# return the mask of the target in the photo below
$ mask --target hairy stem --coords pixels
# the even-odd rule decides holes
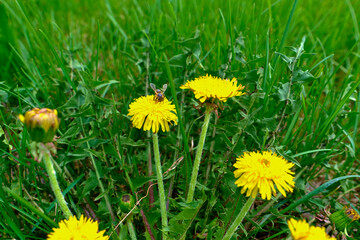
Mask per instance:
[[[244,218],[248,212],[253,203],[255,199],[250,196],[245,204],[242,208],[235,220],[234,220],[232,225],[230,226],[225,235],[223,238],[223,240],[229,240],[236,230],[241,223]]]
[[[200,163],[202,153],[205,141],[207,131],[209,124],[211,113],[213,109],[211,106],[207,106],[205,114],[205,119],[202,128],[199,141],[197,148],[193,169],[190,182],[189,191],[187,197],[187,203],[192,202],[194,195],[197,179]]]
[[[164,189],[163,178],[160,159],[159,145],[158,141],[158,137],[157,133],[153,133],[153,139],[154,155],[156,171],[158,184],[158,188],[160,201],[160,206],[162,225],[162,230],[163,240],[165,240],[168,238],[168,234],[166,229],[168,228],[168,223],[166,205],[166,197]]]
[[[130,218],[127,219],[127,224],[128,230],[131,240],[137,240],[136,234],[132,221],[132,219]]]
[[[44,160],[46,170],[49,177],[51,187],[55,195],[57,201],[60,207],[66,218],[67,219],[71,216],[73,215],[68,207],[64,197],[62,193],[56,177],[56,172],[55,172],[53,164],[51,160],[51,156],[49,151],[44,145],[44,148],[40,151],[42,156],[41,156]]]

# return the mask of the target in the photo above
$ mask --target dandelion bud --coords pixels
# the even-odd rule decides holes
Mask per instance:
[[[134,207],[134,203],[135,203],[133,196],[129,194],[122,194],[120,200],[120,208],[122,212],[127,213]]]
[[[35,108],[22,115],[18,116],[19,120],[25,124],[28,130],[30,136],[33,141],[47,143],[45,142],[50,142],[53,140],[55,133],[59,126],[59,120],[57,114],[57,110],[53,110],[46,108],[38,109],[40,108]]]

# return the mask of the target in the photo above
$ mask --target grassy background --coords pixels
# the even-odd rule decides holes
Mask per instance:
[[[183,227],[190,226],[186,237],[219,236],[240,209],[242,198],[234,183],[232,164],[237,156],[246,151],[273,149],[296,164],[297,188],[288,198],[277,201],[271,211],[264,211],[259,219],[254,215],[268,203],[259,200],[247,220],[256,219],[263,228],[246,226],[249,239],[280,238],[286,236],[285,216],[290,215],[311,219],[328,205],[334,211],[349,203],[359,210],[358,180],[336,181],[314,198],[305,198],[309,191],[340,177],[359,173],[359,69],[359,17],[355,9],[360,9],[360,1],[341,1],[337,2],[316,0],[292,1],[160,1],[57,1],[41,0],[15,1],[0,0],[0,111],[1,115],[0,144],[1,207],[0,236],[22,239],[43,239],[54,223],[62,219],[61,212],[54,205],[54,200],[41,163],[36,162],[28,151],[28,138],[16,116],[34,107],[56,108],[60,113],[61,123],[58,133],[58,177],[70,207],[77,215],[84,213],[100,221],[100,227],[110,233],[122,216],[118,204],[120,195],[125,192],[145,194],[148,178],[147,158],[151,155],[149,138],[146,132],[132,128],[127,113],[128,105],[133,99],[151,92],[149,82],[160,86],[171,81],[165,65],[169,64],[176,92],[166,91],[167,97],[179,99],[185,132],[174,126],[171,132],[159,134],[164,172],[178,158],[184,156],[184,160],[165,181],[165,187],[172,190],[170,205],[170,219],[186,209],[198,210],[195,215],[183,214]],[[194,108],[197,104],[192,95],[181,91],[178,87],[187,80],[207,73],[226,78],[236,77],[246,88],[247,96],[230,100],[226,103],[216,124],[214,115],[205,145],[198,187],[199,205],[187,207],[183,204],[196,145],[202,121],[202,111]],[[155,236],[160,239],[158,207],[149,209],[147,198],[140,204]],[[150,238],[138,209],[133,220],[138,238]],[[289,46],[299,47],[305,35],[304,51],[298,58]],[[118,237],[114,234],[111,239],[128,238],[127,225],[122,225]],[[169,224],[175,236],[186,231],[180,227],[176,228],[175,220]],[[278,213],[299,199],[305,201],[284,212]],[[111,209],[106,204],[106,197],[111,204]],[[47,222],[41,212],[50,218]],[[103,185],[103,190],[99,185],[99,178]]]

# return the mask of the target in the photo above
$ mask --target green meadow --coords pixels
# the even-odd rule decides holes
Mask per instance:
[[[277,239],[297,240],[309,239],[360,239],[360,82],[360,0],[331,1],[311,0],[227,0],[120,0],[89,1],[21,0],[0,0],[0,239],[74,239],[130,239],[164,240],[169,239],[244,239],[264,240]],[[262,173],[244,185],[250,185],[279,170],[283,165],[266,170],[274,155],[290,163],[294,185],[284,195],[276,179],[270,200],[260,194],[265,185],[258,185],[260,193],[251,196],[235,183],[236,159],[253,152],[260,154],[268,151],[273,153],[271,159],[259,159],[265,170],[251,169]],[[167,132],[161,129],[156,133],[137,127],[129,113],[130,105],[141,97],[154,94],[151,83],[155,85],[174,106],[177,120],[171,123]],[[226,82],[235,79],[244,87],[242,96],[232,96],[223,101],[213,97],[202,103],[190,89],[180,89],[185,83],[203,76],[215,76]],[[46,144],[33,142],[33,127],[21,122],[21,115],[34,108],[56,109],[59,121],[54,140]],[[91,218],[105,237],[98,238],[94,235],[80,238],[80,232],[68,235],[59,223],[70,216]],[[289,219],[303,220],[327,234],[328,238],[307,234],[303,239],[289,228]],[[49,238],[54,229],[62,229],[61,238]],[[154,104],[165,103],[153,97]],[[129,204],[122,202],[127,199],[133,199]],[[40,120],[33,123],[43,126]]]

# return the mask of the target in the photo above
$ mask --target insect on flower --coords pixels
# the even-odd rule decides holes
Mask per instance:
[[[161,89],[157,89],[155,85],[156,84],[150,83],[150,86],[153,90],[155,94],[154,99],[157,102],[161,102],[163,101],[165,97],[164,92],[165,92],[167,88],[167,84],[164,84],[162,88]]]

